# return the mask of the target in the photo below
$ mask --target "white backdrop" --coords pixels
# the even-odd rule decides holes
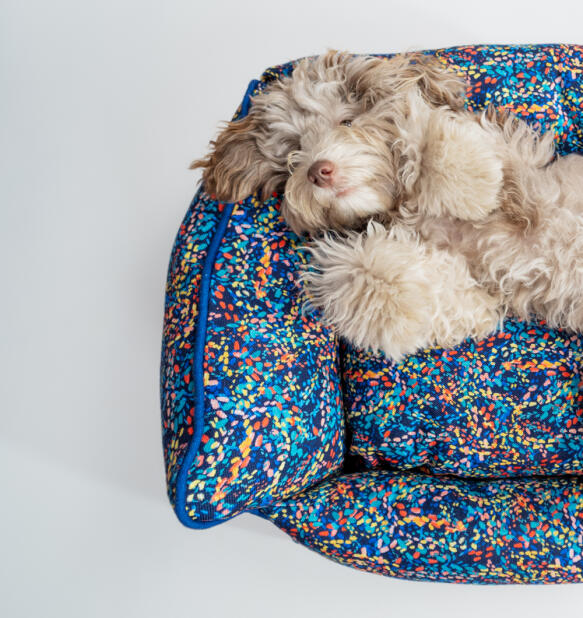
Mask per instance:
[[[158,376],[165,274],[173,238],[199,178],[187,169],[190,160],[203,154],[219,120],[231,118],[248,82],[267,66],[334,47],[360,52],[385,52],[483,42],[582,42],[583,4],[574,0],[548,2],[383,0],[199,2],[172,0],[32,0],[3,0],[0,6],[0,243],[2,278],[1,326],[0,475],[2,493],[0,515],[0,615],[7,617],[86,617],[239,616],[430,617],[582,616],[583,586],[525,587],[486,587],[412,583],[361,573],[336,565],[300,547],[267,522],[246,515],[209,531],[190,531],[179,525],[166,499],[159,423]]]

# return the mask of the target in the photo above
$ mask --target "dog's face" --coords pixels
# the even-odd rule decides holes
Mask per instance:
[[[352,227],[357,222],[377,213],[391,211],[400,198],[403,178],[411,173],[405,152],[398,145],[397,127],[408,112],[408,99],[412,91],[418,92],[427,105],[459,108],[463,105],[464,86],[457,76],[447,73],[438,61],[421,55],[397,56],[389,60],[375,57],[357,57],[344,53],[330,52],[317,58],[301,60],[291,77],[276,82],[254,98],[250,113],[240,121],[229,123],[213,144],[215,148],[208,157],[192,165],[204,168],[203,179],[207,191],[226,201],[236,201],[262,188],[264,197],[275,191],[286,191],[282,207],[285,218],[295,231],[313,233],[330,228]]]
[[[390,210],[396,197],[395,166],[390,137],[393,126],[386,99],[379,99],[359,82],[377,61],[349,60],[317,73],[311,65],[300,66],[292,78],[296,83],[287,102],[292,106],[292,112],[286,115],[290,149],[284,154],[289,174],[285,184],[285,198],[282,204],[283,215],[294,231],[311,233],[328,228],[351,227],[356,221],[379,212]]]

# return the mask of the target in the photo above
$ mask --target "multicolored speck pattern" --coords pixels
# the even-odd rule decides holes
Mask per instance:
[[[299,266],[306,258],[296,237],[285,227],[276,197],[262,204],[253,196],[234,207],[213,264],[202,371],[204,390],[204,411],[200,441],[188,469],[185,507],[188,517],[199,522],[216,522],[244,511],[292,495],[341,469],[345,451],[344,422],[335,336],[318,321],[302,315],[298,278]],[[165,326],[165,344],[168,356],[163,359],[163,424],[170,499],[176,504],[177,473],[194,432],[196,396],[192,371],[195,321],[199,310],[196,303],[206,249],[211,242],[207,229],[214,228],[223,206],[201,193],[180,230],[169,277]]]
[[[350,450],[366,468],[391,467],[399,469],[422,468],[428,472],[473,477],[579,474],[583,471],[583,377],[580,372],[583,358],[583,340],[580,335],[552,329],[540,324],[507,320],[502,330],[483,341],[467,340],[453,350],[435,348],[410,356],[398,364],[388,362],[382,357],[344,347],[344,402],[352,435]]]
[[[280,217],[278,195],[262,204],[255,195],[236,205],[224,205],[200,191],[185,217],[174,246],[168,276],[161,376],[163,440],[170,500],[182,522],[197,528],[213,525],[248,510],[270,519],[299,542],[341,563],[391,576],[432,580],[487,583],[583,581],[583,499],[581,495],[583,440],[580,336],[547,328],[544,324],[507,321],[503,331],[482,342],[467,341],[454,350],[428,349],[397,364],[342,344],[312,315],[302,316],[298,269],[306,258],[297,239]],[[463,47],[430,52],[468,79],[468,108],[478,110],[490,102],[513,110],[527,121],[554,132],[559,153],[583,152],[583,48],[574,45]],[[293,70],[294,62],[267,70],[253,87],[256,91]]]
[[[191,465],[189,491],[189,515],[204,520],[228,517],[248,508],[290,496],[341,469],[345,445],[340,383],[335,338],[319,322],[302,316],[297,273],[305,256],[287,231],[278,209],[279,203],[275,198],[263,204],[252,198],[234,209],[214,264],[213,283],[210,295],[204,361],[205,410],[204,429],[198,454]]]
[[[583,486],[577,477],[549,477],[544,479],[474,480],[376,470],[344,475],[331,479],[283,504],[271,509],[269,518],[296,540],[338,562],[381,574],[410,579],[446,581],[465,583],[523,583],[580,582],[583,578]]]

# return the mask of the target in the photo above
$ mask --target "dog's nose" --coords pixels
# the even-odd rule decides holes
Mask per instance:
[[[334,164],[327,160],[318,160],[311,165],[307,174],[309,181],[319,187],[328,187],[332,185],[335,168]]]

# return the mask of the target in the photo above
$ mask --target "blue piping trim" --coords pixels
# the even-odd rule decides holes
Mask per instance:
[[[235,515],[228,518],[205,522],[194,521],[187,513],[186,497],[188,477],[190,468],[199,448],[203,432],[204,418],[204,392],[203,365],[209,302],[210,286],[215,262],[218,251],[231,217],[235,203],[226,203],[220,220],[208,249],[204,264],[199,288],[198,315],[195,333],[194,354],[191,368],[192,376],[192,386],[194,390],[195,405],[193,422],[194,431],[186,453],[182,461],[176,481],[176,497],[174,509],[179,521],[187,527],[197,529],[206,529],[232,519]],[[247,115],[251,105],[251,94],[258,86],[259,80],[252,80],[249,84],[240,107],[239,119]]]
[[[193,361],[192,366],[192,380],[195,399],[194,424],[194,431],[186,454],[182,462],[177,479],[175,511],[182,524],[193,528],[207,528],[221,522],[195,522],[187,515],[186,506],[186,489],[190,467],[198,450],[203,433],[204,415],[204,388],[202,367],[205,347],[209,297],[211,279],[217,253],[231,216],[235,203],[227,203],[225,207],[208,250],[204,265],[199,288],[200,292],[198,307],[198,318],[196,326]]]

